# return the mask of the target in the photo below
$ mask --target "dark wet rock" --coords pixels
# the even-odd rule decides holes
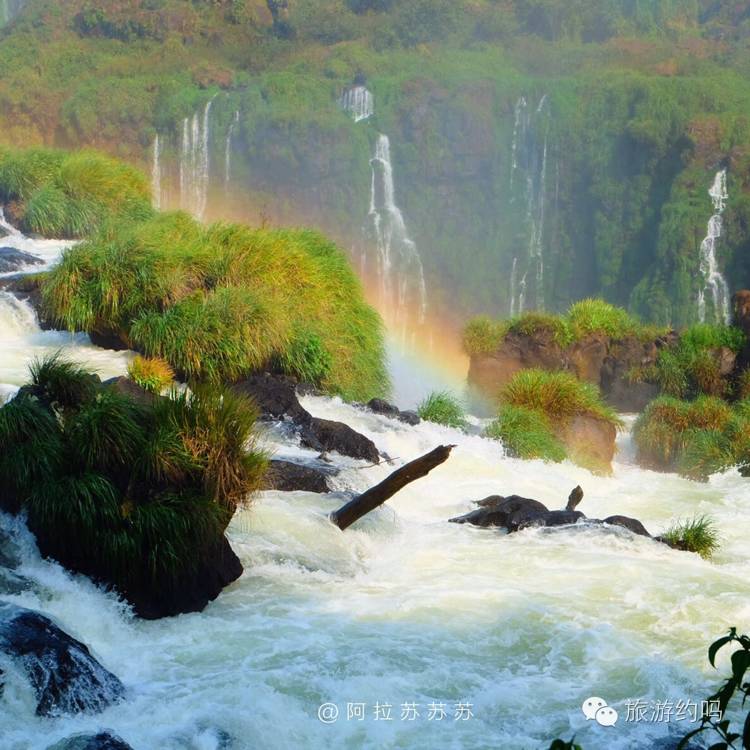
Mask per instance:
[[[380,457],[376,446],[370,439],[354,430],[344,423],[312,417],[311,423],[301,431],[301,440],[303,445],[324,453],[332,451],[354,458],[366,460],[374,464],[379,463]]]
[[[47,748],[47,750],[133,750],[133,748],[116,735],[108,731],[104,731],[96,734],[82,734],[73,736],[65,739]]]
[[[375,398],[370,401],[366,405],[372,412],[401,421],[412,426],[418,425],[421,421],[419,415],[413,411],[401,411],[394,405],[382,399]]]
[[[149,406],[153,404],[156,398],[154,394],[146,390],[127,377],[123,376],[117,376],[109,379],[103,382],[103,386],[110,388],[138,403],[144,406]]]
[[[36,256],[11,247],[0,247],[0,273],[12,273],[29,266],[43,265],[44,261]]]
[[[636,519],[620,515],[614,515],[607,518],[603,519],[603,523],[607,524],[620,526],[629,530],[634,534],[649,537],[651,536],[640,521]]]
[[[580,485],[574,488],[571,492],[569,496],[567,504],[565,510],[571,511],[575,510],[580,503],[583,498],[584,493]]]
[[[346,456],[367,460],[373,463],[379,463],[379,454],[375,445],[371,440],[343,423],[314,417],[302,407],[297,397],[297,382],[293,378],[265,373],[251,377],[234,385],[234,390],[253,399],[264,419],[269,420],[290,419],[300,430],[302,444],[322,453],[334,451]]]
[[[100,348],[116,351],[124,351],[131,348],[118,332],[110,331],[105,331],[91,330],[88,334],[92,344]]]
[[[100,712],[122,698],[125,690],[119,679],[97,662],[84,644],[67,634],[48,618],[36,612],[3,602],[0,606],[0,650],[19,663],[35,691],[38,702],[36,712],[38,716],[55,716],[67,714]]]
[[[472,525],[483,527],[502,527],[510,531],[515,531],[528,521],[550,511],[546,506],[535,500],[514,495],[509,497],[491,496],[478,502],[478,508],[462,516],[450,519],[451,522],[461,524],[468,523]]]
[[[288,417],[296,424],[303,426],[309,425],[312,417],[301,405],[298,400],[296,391],[297,383],[293,378],[265,373],[258,375],[252,376],[234,385],[234,390],[253,399],[260,412],[262,418],[269,420],[278,420]]]
[[[286,492],[301,491],[316,493],[328,493],[330,489],[327,478],[330,474],[319,468],[283,460],[272,460],[264,480],[264,489]]]

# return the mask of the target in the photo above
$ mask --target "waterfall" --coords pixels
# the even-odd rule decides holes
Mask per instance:
[[[374,116],[374,98],[371,92],[363,85],[356,85],[345,89],[340,98],[339,103],[342,109],[350,115],[356,123]]]
[[[204,218],[208,197],[210,174],[210,113],[213,102],[213,98],[206,103],[202,115],[196,111],[192,118],[183,119],[180,155],[180,206],[200,220]]]
[[[17,237],[19,238],[23,236],[19,230],[18,230],[7,221],[4,212],[4,208],[0,206],[0,229],[6,232],[7,235],[13,237]]]
[[[526,307],[527,284],[525,279],[530,278],[531,290],[531,306],[537,309],[544,309],[545,303],[544,280],[544,260],[546,193],[548,166],[550,112],[548,95],[544,94],[536,105],[530,105],[528,97],[520,96],[515,105],[511,152],[510,186],[509,201],[511,209],[515,206],[519,231],[527,248],[525,257],[515,257],[513,261],[510,308],[516,314],[522,312]],[[521,284],[516,283],[519,272],[519,265],[524,269]]]
[[[376,141],[374,154],[371,163],[372,170],[369,221],[376,251],[376,262],[380,299],[380,309],[393,325],[405,335],[408,327],[410,312],[416,310],[418,324],[424,323],[427,305],[427,293],[422,262],[415,243],[409,236],[403,215],[396,202],[394,181],[389,138],[381,133]]]
[[[703,280],[703,288],[699,291],[698,300],[698,316],[701,323],[706,321],[706,291],[710,292],[713,304],[715,320],[720,323],[730,324],[729,288],[726,280],[719,270],[716,254],[716,247],[723,230],[723,214],[729,197],[727,186],[727,169],[722,169],[716,173],[714,180],[708,192],[713,205],[714,212],[708,223],[707,234],[700,247],[700,270]]]
[[[156,133],[153,144],[152,171],[151,188],[152,186],[152,199],[154,208],[158,210],[161,208],[161,166],[160,162],[161,154],[161,150],[159,134]]]
[[[228,129],[225,145],[225,163],[224,176],[225,192],[228,192],[231,179],[231,155],[232,143],[235,132],[240,120],[240,112],[236,111]]]
[[[510,300],[509,309],[509,317],[513,318],[516,314],[516,297],[517,275],[517,257],[514,257],[513,259],[510,277],[510,292],[509,296]]]

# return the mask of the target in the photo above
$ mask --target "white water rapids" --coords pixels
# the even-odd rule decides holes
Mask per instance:
[[[722,674],[707,667],[706,647],[732,624],[742,628],[750,621],[749,547],[750,484],[733,471],[701,484],[636,468],[628,436],[623,434],[612,478],[596,477],[568,463],[555,465],[504,458],[498,443],[427,423],[413,428],[327,398],[307,397],[302,402],[314,415],[343,421],[367,435],[399,465],[445,442],[458,445],[448,462],[343,533],[327,522],[326,514],[343,503],[343,495],[265,492],[233,521],[229,534],[246,572],[203,612],[154,622],[137,621],[115,597],[41,559],[19,521],[1,520],[20,537],[24,560],[18,573],[32,580],[35,588],[5,599],[51,616],[126,684],[128,699],[99,715],[50,719],[34,716],[35,701],[28,687],[10,670],[0,706],[0,748],[37,750],[78,732],[110,728],[138,750],[285,750],[289,748],[546,749],[554,736],[575,734],[585,750],[650,748],[670,730],[666,723],[626,722],[626,700],[701,700],[717,686]],[[615,529],[528,530],[509,537],[492,530],[449,524],[446,519],[469,510],[472,502],[491,494],[521,494],[560,508],[576,483],[586,491],[581,509],[593,518],[621,513],[640,518],[653,534],[677,518],[706,512],[716,519],[723,545],[712,563]],[[38,332],[28,321],[10,325],[7,304],[0,306],[0,381],[21,384],[28,359],[64,334]],[[393,468],[340,459],[339,489],[363,490],[385,477]],[[94,349],[81,338],[65,337],[71,353],[101,370],[121,371],[126,356]],[[585,721],[579,705],[591,695],[601,696],[621,713],[618,724],[610,729]],[[315,457],[271,430],[265,440],[279,457]],[[336,724],[319,722],[318,707],[332,701],[342,712]],[[392,721],[374,720],[374,703],[392,703]],[[364,720],[347,720],[347,703],[366,703]],[[457,702],[472,703],[470,720],[453,720]],[[401,721],[402,703],[418,703],[419,718]],[[428,720],[429,704],[446,703],[447,718]],[[683,735],[690,725],[672,722]]]

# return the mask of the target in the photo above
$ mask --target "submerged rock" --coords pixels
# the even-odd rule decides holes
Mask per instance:
[[[104,731],[96,734],[82,734],[67,738],[47,748],[47,750],[133,750],[131,746],[114,734],[108,731]]]
[[[620,526],[629,530],[634,534],[642,536],[651,537],[651,536],[644,526],[639,520],[625,516],[619,515],[614,515],[607,518],[603,519],[603,523],[607,524]]]
[[[264,480],[264,489],[285,492],[302,491],[316,493],[328,493],[330,489],[327,478],[330,473],[318,468],[289,461],[275,459],[271,461]]]
[[[35,691],[38,702],[36,712],[38,716],[54,716],[84,712],[100,712],[123,698],[125,690],[119,679],[100,664],[91,654],[86,646],[63,631],[49,619],[39,613],[6,603],[0,603],[0,650],[19,663]]]
[[[404,411],[382,399],[374,398],[367,403],[366,405],[372,412],[401,421],[412,426],[420,425],[421,419],[417,413],[413,411]]]
[[[450,519],[450,522],[462,524],[467,523],[482,527],[503,527],[510,532],[515,531],[532,520],[550,511],[547,507],[538,501],[515,495],[507,497],[497,496],[491,496],[477,502],[478,508],[464,515]]]
[[[36,256],[11,247],[0,247],[0,273],[12,273],[20,270],[25,267],[37,265],[43,265],[44,261]]]

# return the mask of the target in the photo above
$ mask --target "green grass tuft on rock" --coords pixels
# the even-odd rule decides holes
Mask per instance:
[[[669,545],[681,550],[693,552],[706,559],[710,559],[720,546],[720,541],[714,520],[704,514],[684,521],[676,522],[661,536]]]
[[[466,415],[463,405],[458,397],[448,391],[430,393],[419,405],[417,411],[421,419],[453,428],[464,429],[467,425]]]
[[[564,445],[555,436],[546,417],[538,411],[524,407],[508,405],[500,408],[497,418],[485,430],[484,436],[502,441],[509,455],[523,459],[540,459],[556,462],[563,461],[567,455]]]

